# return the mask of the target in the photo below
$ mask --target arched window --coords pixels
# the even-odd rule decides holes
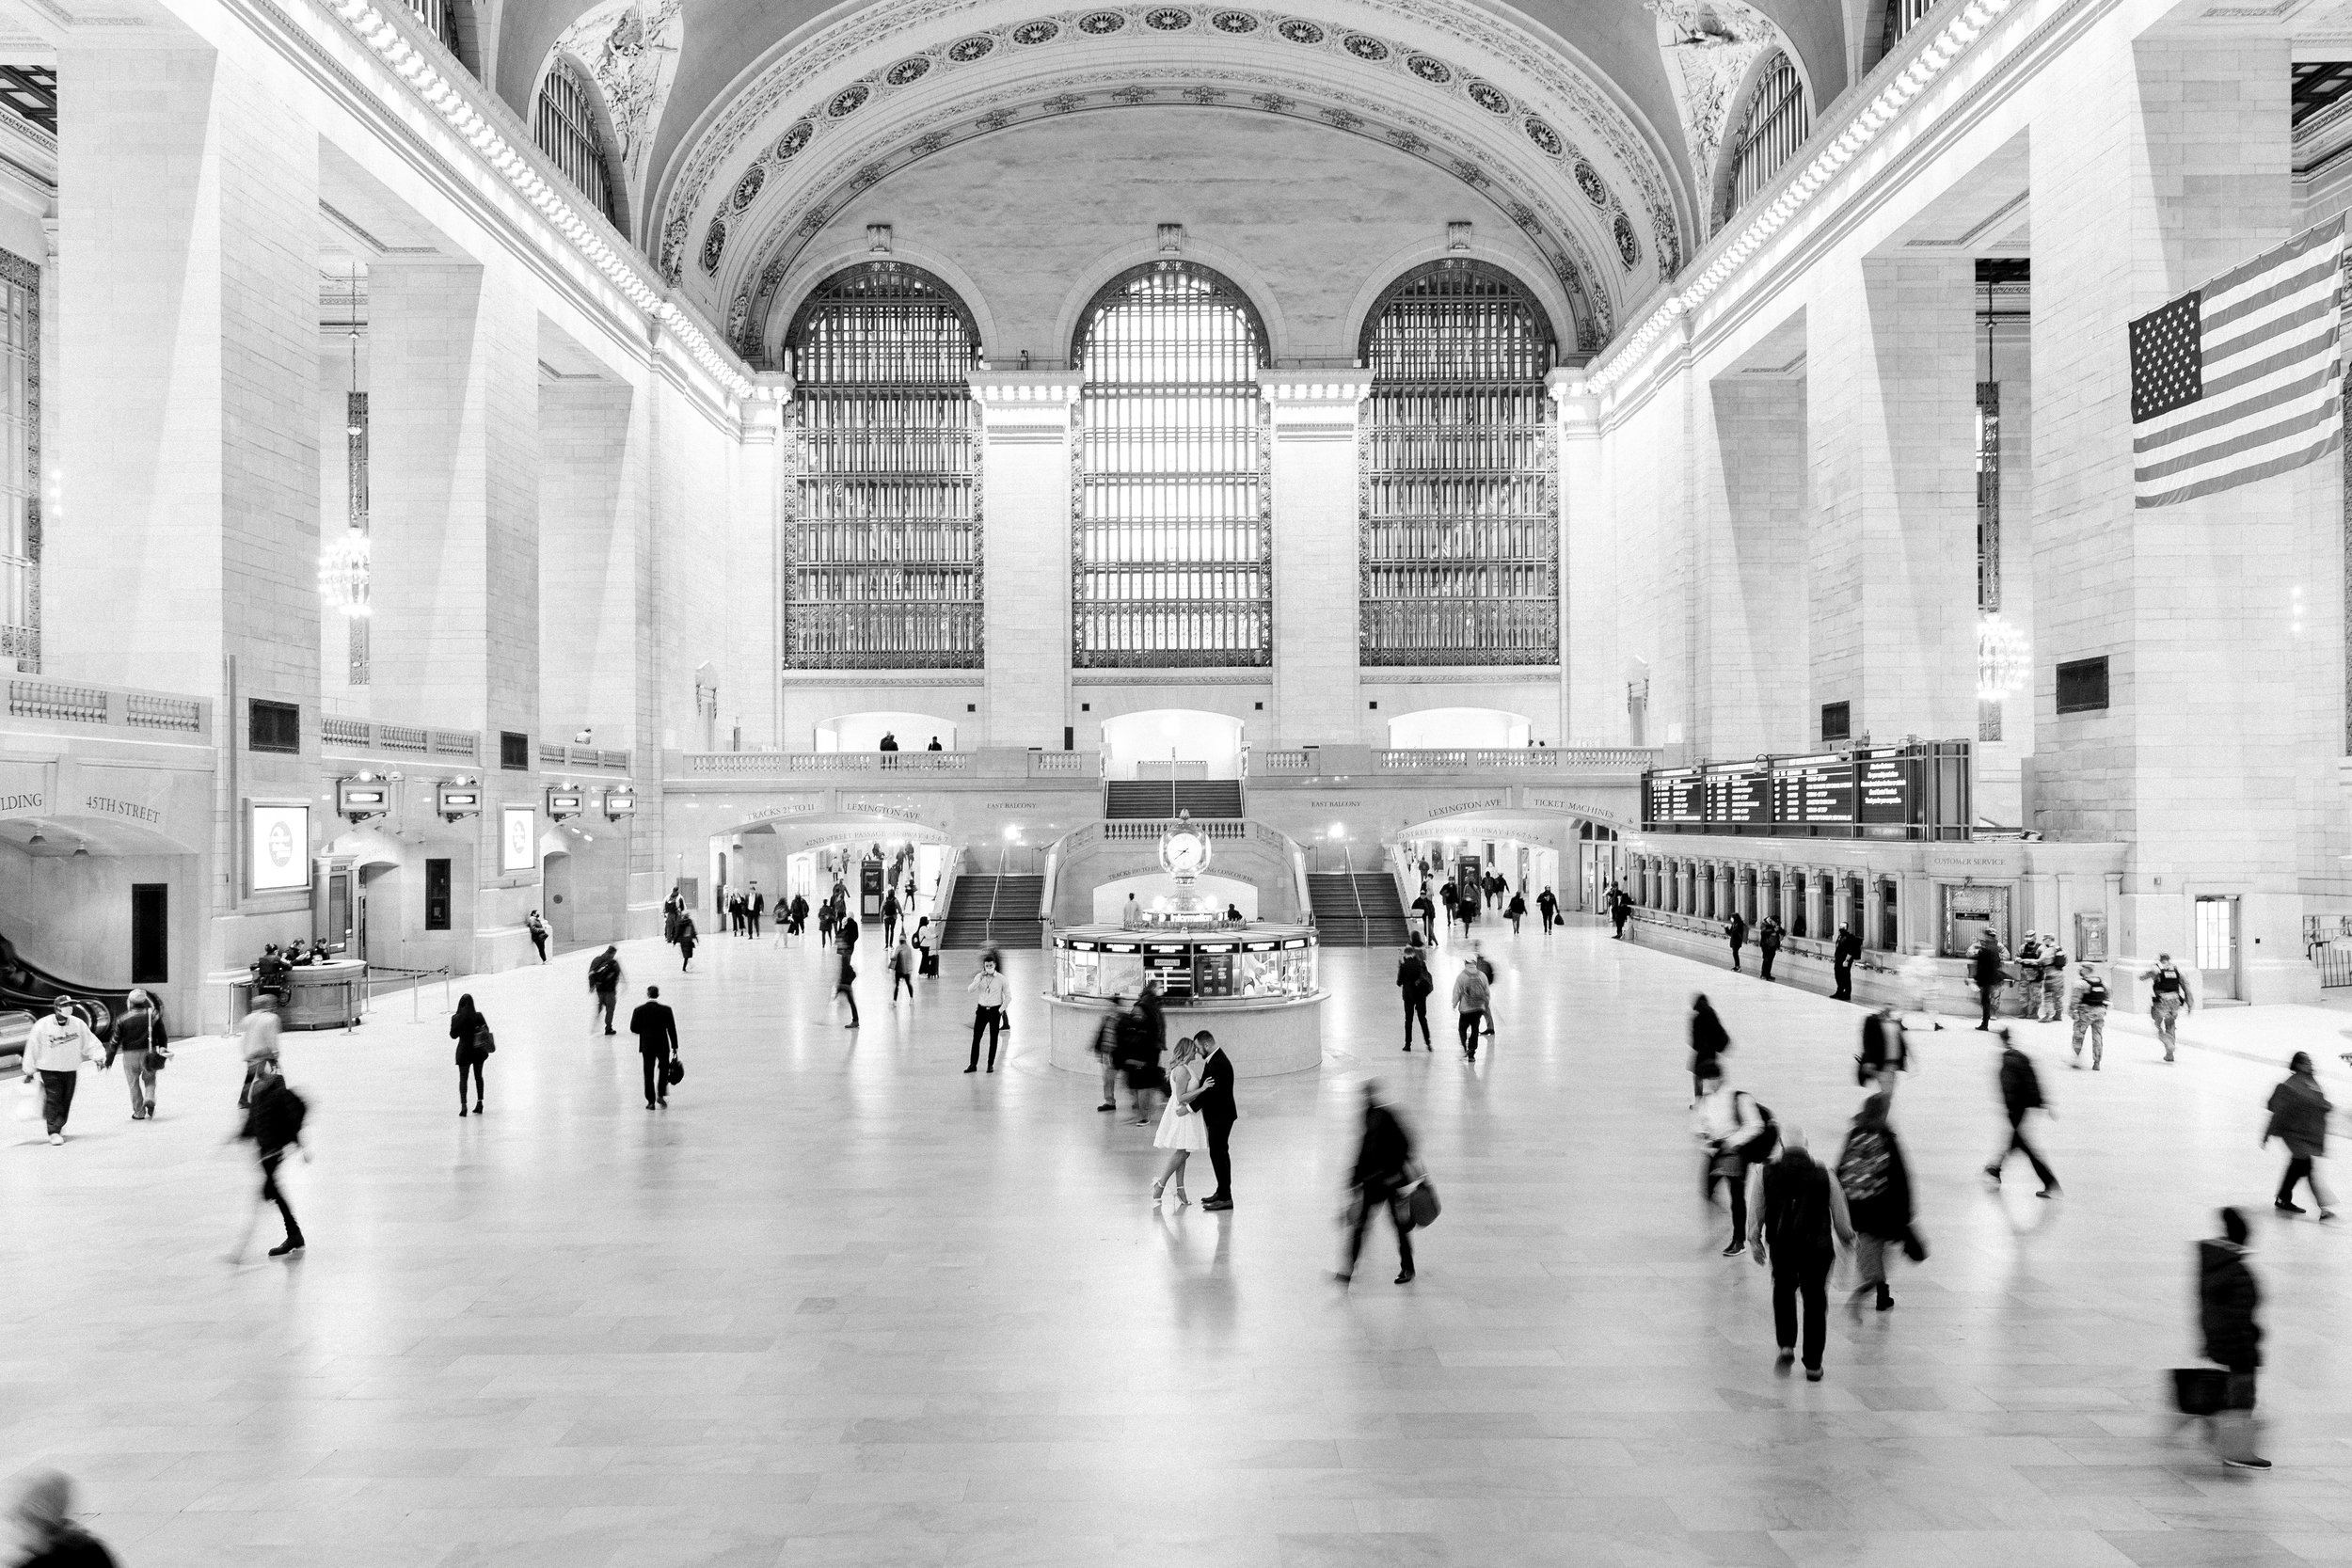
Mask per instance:
[[[1360,353],[1373,376],[1364,446],[1360,561],[1361,658],[1365,665],[1555,664],[1560,657],[1556,441],[1544,387],[1555,342],[1545,314],[1510,276],[1483,263],[1453,259],[1418,269],[1394,285],[1368,320]]]
[[[604,144],[596,120],[593,91],[570,61],[559,56],[546,74],[537,101],[533,134],[539,147],[565,177],[580,189],[610,222],[618,223],[615,183],[604,152]]]
[[[476,70],[463,49],[458,11],[462,0],[407,0],[408,7],[439,42],[469,71]]]
[[[931,274],[898,261],[853,265],[827,278],[802,305],[786,341],[792,351],[804,459],[786,524],[785,659],[787,668],[971,668],[982,664],[981,565],[974,415],[967,377],[978,359],[979,341],[968,309],[949,287]]]
[[[1076,504],[1073,657],[1075,667],[1261,666],[1271,663],[1270,531],[1261,451],[1261,393],[1255,375],[1265,360],[1265,332],[1243,293],[1220,275],[1189,262],[1170,261],[1131,269],[1100,291],[1083,315],[1072,354],[1082,373],[1080,469]]]
[[[1809,135],[1810,123],[1802,79],[1786,52],[1775,51],[1765,62],[1733,140],[1724,218],[1740,210],[1774,178]]]

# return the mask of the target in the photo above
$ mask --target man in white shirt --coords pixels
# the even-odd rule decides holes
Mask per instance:
[[[72,997],[62,994],[55,998],[53,1013],[32,1024],[23,1054],[23,1078],[29,1083],[38,1074],[42,1085],[44,1118],[49,1143],[61,1146],[65,1141],[64,1130],[78,1082],[78,1069],[84,1061],[97,1061],[103,1054],[103,1048],[86,1022],[73,1011]]]
[[[1708,1061],[1699,1068],[1698,1077],[1705,1090],[1692,1107],[1691,1129],[1703,1149],[1703,1196],[1711,1207],[1717,1183],[1728,1184],[1733,1233],[1723,1256],[1734,1257],[1745,1250],[1747,1227],[1748,1146],[1765,1128],[1751,1098],[1729,1087],[1719,1064]]]
[[[1000,1035],[1009,996],[1009,988],[992,955],[982,958],[979,971],[967,985],[967,990],[976,995],[976,1009],[973,1023],[970,1062],[964,1071],[968,1073],[979,1070],[980,1041],[984,1031],[988,1038],[988,1071],[993,1073]]]
[[[263,992],[254,998],[251,1010],[243,1023],[241,1049],[246,1069],[238,1104],[241,1109],[248,1108],[260,1066],[265,1062],[275,1069],[279,1061],[279,1025],[276,999]]]

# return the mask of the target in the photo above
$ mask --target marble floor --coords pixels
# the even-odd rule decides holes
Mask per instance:
[[[1502,1034],[1480,1061],[1399,1053],[1390,954],[1332,952],[1325,1069],[1242,1085],[1234,1212],[1151,1210],[1148,1133],[1094,1112],[1095,1084],[1045,1066],[1040,955],[1016,953],[1013,1055],[995,1076],[961,1074],[969,954],[893,1009],[869,963],[863,1030],[842,1028],[815,952],[713,939],[685,977],[659,942],[626,947],[630,996],[658,980],[681,1015],[689,1076],[665,1114],[642,1109],[629,1044],[589,1030],[584,952],[471,985],[499,1034],[486,1117],[458,1119],[443,1020],[390,997],[360,1033],[288,1037],[289,1075],[311,1096],[315,1162],[292,1179],[312,1249],[294,1264],[221,1260],[251,1197],[250,1156],[230,1145],[237,1069],[225,1043],[197,1044],[164,1077],[160,1120],[133,1125],[119,1077],[87,1080],[67,1147],[0,1123],[0,1260],[16,1309],[0,1344],[0,1474],[51,1463],[81,1478],[88,1518],[128,1568],[407,1568],[823,1564],[1281,1565],[2134,1565],[2352,1563],[2352,1355],[2342,1349],[2352,1234],[2270,1216],[2278,1153],[2255,1148],[2273,1069],[2255,1049],[2189,1049],[2169,1069],[2147,1039],[2118,1035],[2101,1074],[2068,1072],[2055,1029],[2033,1032],[2058,1116],[2042,1132],[2068,1196],[2056,1205],[1979,1180],[1998,1124],[1987,1037],[1960,1030],[1930,1037],[1899,1102],[1932,1259],[1897,1279],[1898,1309],[1834,1324],[1824,1384],[1775,1378],[1766,1282],[1700,1206],[1685,1113],[1683,1015],[1694,986],[1714,994],[1732,1034],[1738,1081],[1833,1146],[1851,1109],[1855,1009],[1613,942],[1586,927],[1546,938],[1488,931]],[[2225,1472],[2173,1431],[2159,1378],[2193,1356],[2190,1245],[2223,1201],[2254,1204],[2269,1333],[2267,1475]],[[1385,1234],[1352,1293],[1331,1285],[1341,1170],[1366,1071],[1391,1085],[1447,1201],[1411,1287],[1396,1288]]]

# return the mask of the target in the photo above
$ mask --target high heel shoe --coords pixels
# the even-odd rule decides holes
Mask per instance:
[[[1190,1201],[1184,1189],[1181,1185],[1177,1188],[1176,1195],[1177,1204],[1180,1208],[1189,1206]]]
[[[1151,1198],[1152,1207],[1158,1207],[1162,1199],[1162,1194],[1165,1182],[1154,1182],[1151,1190]]]

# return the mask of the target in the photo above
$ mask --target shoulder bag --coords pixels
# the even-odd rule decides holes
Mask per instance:
[[[1434,1224],[1442,1212],[1441,1204],[1433,1183],[1424,1175],[1406,1196],[1406,1200],[1411,1227],[1416,1229],[1424,1228]]]
[[[675,1085],[682,1082],[685,1075],[685,1070],[681,1059],[675,1054],[663,1069],[663,1082],[669,1085]]]

